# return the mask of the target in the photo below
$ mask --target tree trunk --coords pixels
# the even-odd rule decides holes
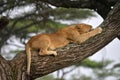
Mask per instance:
[[[27,80],[26,71],[26,65],[25,67],[26,63],[25,59],[26,60],[25,54],[23,57],[22,55],[18,57],[16,55],[16,58],[15,58],[11,61],[5,60],[0,54],[0,80]],[[16,59],[17,57],[17,60],[14,59]]]
[[[30,79],[32,80],[36,78],[40,77],[55,71],[72,65],[77,63],[88,57],[92,55],[99,50],[105,46],[118,36],[120,31],[120,0],[114,7],[114,9],[110,12],[108,16],[105,20],[105,21],[99,26],[103,28],[103,32],[100,34],[92,38],[91,38],[82,44],[78,45],[79,44],[71,44],[61,49],[59,49],[57,50],[58,54],[56,57],[52,56],[39,56],[37,51],[32,51],[32,62],[31,66]],[[26,74],[26,56],[25,51],[22,51],[22,52],[18,54],[10,61],[6,60],[1,56],[0,57],[0,80],[28,80]]]
[[[8,63],[1,55],[0,57],[0,80],[12,80],[10,76],[8,75],[11,75],[11,71],[12,72]]]

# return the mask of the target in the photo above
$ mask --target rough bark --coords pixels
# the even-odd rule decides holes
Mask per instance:
[[[11,72],[10,66],[6,60],[1,56],[0,57],[0,80],[12,80],[10,76],[12,71]]]
[[[96,52],[98,51],[109,43],[119,35],[120,29],[120,0],[114,7],[114,9],[110,12],[108,16],[105,20],[105,21],[99,26],[103,28],[103,32],[100,34],[88,40],[82,44],[78,45],[79,44],[71,44],[67,46],[62,49],[58,49],[58,56],[54,57],[55,56],[38,56],[38,52],[36,51],[32,51],[32,59],[31,70],[31,74],[30,76],[31,80],[45,75],[60,69],[70,66],[79,62],[88,57],[92,55]],[[1,55],[0,57],[0,80],[27,80],[26,73],[26,56],[25,51],[22,51],[22,52],[16,55],[15,58],[10,61],[5,60]]]

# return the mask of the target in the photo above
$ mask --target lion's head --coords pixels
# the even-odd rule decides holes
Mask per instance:
[[[92,30],[93,30],[92,26],[87,24],[78,24],[75,26],[75,30],[76,28],[77,30],[80,34],[88,32]]]

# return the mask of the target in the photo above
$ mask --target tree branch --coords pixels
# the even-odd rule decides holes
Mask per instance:
[[[105,46],[109,43],[115,38],[117,37],[119,32],[120,32],[120,2],[118,2],[114,8],[109,14],[107,18],[106,17],[105,21],[99,26],[103,28],[103,32],[100,34],[92,38],[91,38],[82,44],[78,45],[79,44],[71,44],[67,46],[62,49],[59,49],[57,50],[58,54],[56,57],[50,56],[39,56],[37,51],[32,51],[32,58],[31,73],[30,78],[33,79],[40,77],[55,71],[72,65],[77,63],[90,56],[94,54],[99,50]],[[17,70],[22,70],[25,75],[26,69],[26,56],[25,52],[21,52],[21,54],[17,54],[15,58],[11,61],[11,65],[14,65],[13,68],[17,66],[18,67]],[[19,63],[19,66],[16,65]],[[19,67],[20,65],[20,69]]]
[[[118,0],[110,0],[112,1],[107,0],[103,1],[99,0],[91,0],[93,1],[89,0],[74,0],[76,1],[70,0],[63,1],[59,0],[40,0],[40,1],[48,3],[57,7],[61,7],[70,8],[86,8],[93,9],[96,7],[94,6],[98,4],[95,3],[101,3],[101,4],[113,6],[117,1]]]
[[[117,38],[120,40],[120,34],[118,34]]]
[[[11,80],[10,76],[8,75],[11,75],[11,71],[12,72],[10,68],[10,66],[6,60],[0,55],[0,80]],[[7,73],[6,74],[6,72],[7,72]],[[7,75],[9,76],[6,76]]]

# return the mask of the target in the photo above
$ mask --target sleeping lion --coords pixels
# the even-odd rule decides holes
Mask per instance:
[[[76,25],[71,25],[62,29],[61,29],[54,33],[48,34],[41,34],[34,36],[28,41],[26,45],[27,61],[27,72],[28,76],[30,73],[31,57],[31,50],[37,50],[35,49],[39,50],[39,55],[52,55],[56,56],[57,54],[56,50],[55,52],[54,49],[66,46],[68,44],[71,42],[76,43],[82,43],[91,37],[92,37],[102,32],[102,28],[99,27],[95,29],[93,29],[91,25],[85,24],[74,24]]]

